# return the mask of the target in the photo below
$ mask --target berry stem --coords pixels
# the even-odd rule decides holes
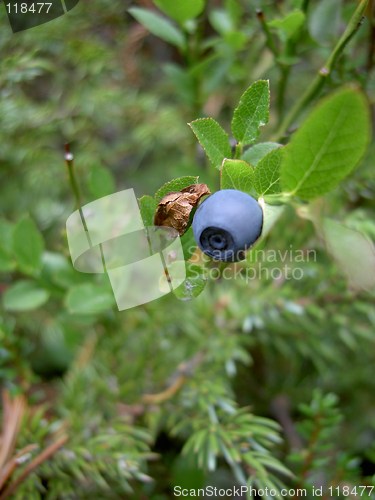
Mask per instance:
[[[86,235],[90,247],[93,247],[92,241],[90,235],[84,215],[82,208],[82,198],[81,193],[78,182],[76,176],[74,166],[74,156],[71,151],[69,143],[66,143],[64,147],[65,151],[65,159],[68,170],[69,178],[70,185],[75,199],[76,208],[79,212],[80,216]],[[106,266],[103,250],[102,244],[99,244],[100,251],[103,267],[105,272],[107,271]]]
[[[74,157],[71,152],[69,143],[66,143],[64,147],[65,151],[65,155],[64,155],[66,163],[68,169],[69,179],[70,184],[75,199],[76,207],[78,210],[82,207],[80,189],[75,175],[74,164]]]

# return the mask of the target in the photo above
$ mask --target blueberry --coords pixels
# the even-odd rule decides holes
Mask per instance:
[[[192,226],[195,239],[198,245],[203,252],[216,260],[232,262],[244,259],[246,250],[251,247],[261,234],[263,222],[263,213],[262,209],[256,200],[246,193],[232,189],[218,191],[204,200],[198,208],[194,216]]]

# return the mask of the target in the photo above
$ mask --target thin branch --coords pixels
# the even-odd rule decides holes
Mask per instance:
[[[198,366],[203,362],[204,358],[204,354],[202,352],[198,352],[193,358],[188,361],[181,363],[177,368],[176,372],[172,375],[171,379],[172,381],[166,389],[158,393],[154,394],[144,394],[141,399],[141,402],[145,404],[160,404],[170,399],[180,390],[196,368]]]
[[[337,60],[344,50],[347,45],[361,26],[364,19],[364,13],[368,4],[368,0],[361,0],[358,6],[350,20],[347,27],[325,63],[300,99],[295,104],[282,122],[273,139],[277,142],[283,138],[289,128],[302,111],[320,92],[326,82],[334,67]]]
[[[264,13],[261,9],[257,9],[256,12],[257,19],[259,20],[261,26],[263,31],[266,38],[266,45],[276,58],[278,58],[279,54],[279,52],[277,48],[271,33],[268,27],[265,17]]]
[[[10,460],[2,467],[0,474],[0,491],[3,489],[5,484],[11,476],[16,468],[21,462],[27,454],[39,447],[35,444],[30,444],[25,447],[21,450]]]
[[[12,495],[16,490],[36,468],[51,457],[53,455],[65,444],[68,438],[67,434],[61,437],[46,448],[28,464],[22,472],[4,491],[0,496],[0,500],[4,500]]]
[[[26,399],[21,395],[16,396],[15,398],[11,399],[7,391],[3,391],[2,395],[3,405],[3,428],[1,436],[0,463],[0,470],[4,467],[5,463],[9,460],[13,453],[18,433],[25,410],[26,406]]]

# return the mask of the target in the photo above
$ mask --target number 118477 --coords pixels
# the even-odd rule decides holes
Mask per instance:
[[[39,14],[43,13],[48,14],[49,11],[53,3],[37,2],[29,4],[13,2],[15,3],[9,3],[5,5],[9,14],[28,14],[26,13],[35,14]]]

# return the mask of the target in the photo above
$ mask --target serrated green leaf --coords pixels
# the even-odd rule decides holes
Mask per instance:
[[[177,288],[173,292],[178,299],[184,301],[190,300],[200,295],[204,289],[207,280],[203,268],[199,265],[186,262],[186,278],[184,282]]]
[[[88,283],[74,286],[69,290],[65,300],[65,305],[70,314],[97,314],[111,309],[115,304],[113,293],[106,287],[105,287]]]
[[[197,17],[203,10],[205,6],[205,0],[198,0],[180,1],[176,2],[175,0],[154,0],[155,5],[166,14],[172,18],[180,23],[183,23],[188,20]]]
[[[284,17],[279,19],[275,19],[267,23],[269,27],[274,28],[279,32],[280,38],[284,41],[288,40],[294,37],[298,32],[303,25],[305,20],[305,15],[300,9],[295,9]]]
[[[185,50],[185,39],[183,33],[175,26],[171,22],[155,12],[145,9],[137,7],[131,7],[128,11],[137,21],[149,30],[152,34],[182,50]]]
[[[337,263],[347,276],[351,287],[357,289],[370,289],[375,287],[375,253],[373,244],[366,236],[359,232],[349,228],[338,222],[328,219],[323,219],[322,230],[327,249]]]
[[[102,166],[96,166],[91,169],[89,178],[88,182],[88,186],[92,195],[96,198],[104,197],[111,194],[115,192],[115,182],[113,177],[110,171]]]
[[[154,217],[157,205],[156,199],[149,195],[145,195],[138,199],[138,202],[140,209],[142,219],[145,226],[154,226]]]
[[[41,259],[44,247],[44,240],[39,230],[33,220],[29,218],[25,218],[18,222],[14,229],[13,238],[13,250],[17,263],[21,270],[27,274],[33,274],[41,269],[42,261]]]
[[[186,176],[177,178],[167,182],[157,191],[155,195],[155,199],[157,203],[166,195],[172,192],[177,192],[193,184],[197,183],[199,178],[196,176]]]
[[[269,117],[270,94],[269,89],[269,82],[265,80],[259,80],[250,86],[241,97],[238,106],[234,112],[231,125],[233,135],[237,141],[245,145],[250,144],[255,141],[259,134],[259,128],[268,123]]]
[[[259,161],[271,151],[281,146],[279,143],[269,142],[260,143],[256,144],[245,151],[242,156],[242,159],[248,162],[255,168]]]
[[[254,171],[253,167],[243,160],[236,160],[226,159],[223,163],[221,173],[221,189],[236,189],[253,195],[255,191],[254,186]]]
[[[273,150],[269,153],[259,162],[254,171],[254,185],[258,195],[275,194],[280,192],[280,170],[282,159],[282,148],[278,148]]]
[[[46,303],[49,297],[49,292],[39,286],[34,281],[22,280],[24,281],[19,281],[6,290],[3,297],[3,304],[5,309],[11,311],[19,311],[19,312],[32,310],[41,306]]]
[[[210,161],[216,168],[220,169],[224,158],[231,158],[231,149],[228,135],[216,121],[212,118],[201,118],[189,123],[189,125],[193,131],[206,153]]]
[[[297,132],[293,135],[290,144],[284,148],[283,159],[281,169],[281,185],[283,190],[307,200],[323,195],[337,186],[353,169],[365,153],[370,138],[370,119],[368,106],[365,96],[359,91],[349,88],[344,88],[325,99],[312,112]]]

